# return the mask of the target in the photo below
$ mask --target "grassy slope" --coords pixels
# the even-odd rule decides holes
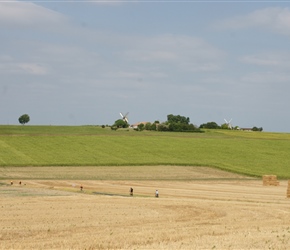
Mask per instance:
[[[179,165],[202,166],[211,166],[235,172],[259,176],[266,174],[275,174],[282,178],[290,178],[290,134],[231,131],[206,131],[206,133],[174,133],[123,131],[113,131],[91,126],[73,126],[69,127],[61,126],[0,126],[0,166],[96,166],[119,165]]]

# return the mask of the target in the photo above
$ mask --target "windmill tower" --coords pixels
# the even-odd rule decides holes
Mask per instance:
[[[129,112],[127,112],[124,116],[121,112],[120,114],[124,122],[125,121],[127,123],[129,123],[128,118],[128,116]]]
[[[225,119],[224,119],[229,129],[233,129],[231,124],[232,118],[229,120],[229,122]]]

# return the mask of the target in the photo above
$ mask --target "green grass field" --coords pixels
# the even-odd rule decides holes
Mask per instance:
[[[290,178],[290,134],[277,133],[213,130],[208,130],[203,133],[183,133],[136,131],[121,130],[113,131],[108,128],[104,128],[93,126],[0,126],[0,167],[27,166],[121,166],[155,165],[208,166],[253,176],[260,176],[266,174],[275,174],[280,178]]]

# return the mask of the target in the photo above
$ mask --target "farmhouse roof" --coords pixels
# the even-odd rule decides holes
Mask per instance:
[[[139,126],[137,125],[143,124],[145,125],[150,122],[146,122],[142,121],[144,122],[138,122],[131,125],[132,128],[136,128]]]
[[[150,122],[138,122],[134,124],[131,125],[133,126],[137,126],[141,124],[147,125],[146,124]]]
[[[251,130],[253,129],[251,128],[240,128],[240,130],[252,131]]]

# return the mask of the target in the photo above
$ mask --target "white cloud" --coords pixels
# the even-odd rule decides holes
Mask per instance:
[[[88,60],[87,56],[91,54],[87,51],[77,46],[64,45],[26,39],[24,41],[19,39],[20,40],[13,41],[13,46],[4,45],[7,47],[4,55],[0,56],[0,69],[2,69],[3,74],[19,74],[42,75],[47,75],[59,73],[60,74],[66,74],[65,69],[70,70],[71,68],[75,71],[75,67],[85,67]]]
[[[262,66],[275,66],[279,64],[280,63],[276,60],[275,60],[268,58],[262,57],[255,55],[249,55],[241,58],[240,61],[247,64],[252,64]]]
[[[174,61],[172,60],[176,59],[176,54],[170,51],[167,51],[163,50],[163,51],[156,49],[152,48],[152,51],[149,47],[148,49],[141,50],[143,49],[138,50],[138,49],[133,50],[129,50],[126,52],[124,52],[124,54],[128,59],[136,61],[168,61]]]
[[[171,65],[181,70],[188,71],[215,71],[221,68],[225,57],[225,53],[211,45],[202,39],[188,36],[168,35],[161,35],[153,37],[132,37],[127,41],[130,47],[120,54],[125,60],[139,62],[144,62],[167,65]]]
[[[138,72],[130,72],[124,71],[120,71],[115,73],[115,77],[122,78],[132,78],[136,79],[144,77],[142,76],[144,75]]]
[[[44,66],[32,63],[23,63],[16,65],[19,69],[24,71],[30,74],[37,75],[45,75],[47,73],[47,69]]]
[[[120,5],[131,1],[129,0],[125,0],[127,1],[121,0],[93,0],[89,2],[93,4],[104,5],[108,5],[113,6]],[[136,2],[136,0],[131,0],[132,2]]]
[[[258,54],[250,55],[246,55],[240,58],[239,60],[244,63],[247,64],[251,64],[251,65],[275,67],[281,69],[290,69],[290,59],[289,61],[290,56],[289,52],[285,51],[283,53],[281,52],[267,52]]]
[[[258,72],[250,73],[242,77],[241,80],[242,83],[251,84],[256,84],[264,86],[267,85],[274,87],[274,86],[278,87],[279,84],[286,84],[288,85],[290,81],[290,74],[288,73],[281,73],[270,71],[264,71],[262,72]]]
[[[231,19],[225,20],[218,22],[214,25],[216,28],[236,30],[238,29],[255,28],[260,28],[269,29],[273,31],[281,34],[290,35],[290,12],[289,8],[273,7],[269,7],[271,8],[267,8],[255,11],[247,15],[243,16],[239,16]]]
[[[26,27],[31,28],[36,27],[46,29],[48,24],[52,28],[57,28],[59,24],[67,20],[67,18],[63,15],[54,11],[48,9],[29,2],[11,1],[12,2],[0,2],[0,26],[8,28],[13,27],[22,28]]]
[[[9,74],[14,74],[16,73],[21,74],[40,75],[46,75],[48,72],[48,68],[43,65],[38,64],[34,63],[29,63],[25,62],[27,63],[1,63],[0,65],[0,69],[4,71]]]

